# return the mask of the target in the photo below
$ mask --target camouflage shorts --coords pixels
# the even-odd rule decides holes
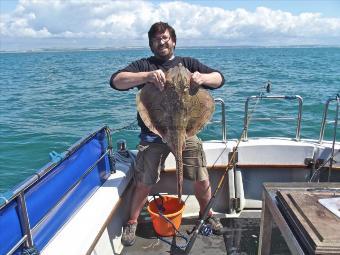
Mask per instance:
[[[138,147],[138,152],[134,168],[135,168],[135,177],[137,181],[141,182],[146,185],[150,185],[154,184],[158,182],[160,178],[160,171],[164,169],[164,163],[166,159],[170,152],[169,147],[165,144],[154,143],[150,143],[142,141]],[[209,178],[206,166],[206,160],[201,141],[196,135],[186,140],[186,144],[185,149],[183,152],[183,174],[184,178],[194,181],[201,181],[205,180]]]

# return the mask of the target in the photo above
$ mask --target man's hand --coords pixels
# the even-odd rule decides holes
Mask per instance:
[[[197,88],[202,85],[207,86],[213,88],[217,88],[221,86],[223,80],[221,75],[219,72],[205,73],[201,73],[197,71],[192,74],[190,83],[193,87]]]
[[[159,70],[152,71],[148,73],[147,77],[147,81],[154,84],[160,91],[163,91],[166,80],[164,72],[162,70],[158,69]]]
[[[201,74],[201,73],[197,71],[192,74],[190,83],[192,87],[193,86],[198,87],[205,83],[205,79],[204,74]]]

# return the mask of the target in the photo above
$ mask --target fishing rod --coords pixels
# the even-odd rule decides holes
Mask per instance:
[[[192,235],[184,251],[185,254],[189,254],[203,225],[204,225],[205,220],[209,213],[211,208],[213,207],[216,200],[217,193],[220,191],[224,183],[225,178],[229,170],[233,168],[237,150],[241,141],[243,138],[246,131],[246,126],[244,126],[243,130],[230,158],[228,162],[228,164],[224,173],[220,179],[217,186],[214,191],[207,205],[204,210],[204,212],[201,216],[199,220],[192,230],[187,233]],[[265,92],[261,91],[256,103],[255,104],[253,109],[249,115],[248,119],[248,123],[249,123],[252,115],[259,101],[262,97],[264,93]],[[266,84],[265,85],[261,87],[261,89],[265,88],[266,93],[270,93],[272,88],[272,83],[268,80]],[[219,157],[223,154],[227,147],[225,147]],[[213,166],[214,166],[217,161],[218,160],[216,160]]]

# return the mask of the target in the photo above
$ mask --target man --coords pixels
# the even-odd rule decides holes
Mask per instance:
[[[158,22],[152,25],[148,33],[150,48],[154,55],[148,58],[144,58],[131,63],[130,65],[112,75],[110,82],[111,87],[117,90],[128,90],[137,86],[139,90],[147,83],[152,83],[156,89],[163,90],[165,83],[165,76],[164,72],[180,63],[192,73],[191,82],[191,86],[201,86],[207,89],[215,89],[224,85],[224,78],[221,73],[202,64],[198,60],[187,57],[179,57],[174,55],[176,43],[176,37],[175,30],[166,23]],[[136,159],[135,168],[135,175],[136,185],[134,194],[131,205],[130,217],[124,228],[122,238],[122,242],[126,247],[134,244],[138,217],[147,200],[147,196],[151,190],[153,184],[157,183],[160,175],[160,171],[164,166],[164,161],[169,153],[169,149],[167,145],[163,143],[161,138],[153,133],[147,128],[138,113],[137,117],[138,123],[141,128],[139,151]],[[186,147],[183,152],[184,168],[184,178],[191,179],[194,183],[194,192],[200,206],[200,215],[202,215],[206,206],[211,198],[211,191],[208,173],[206,168],[205,157],[201,142],[196,136],[186,140]],[[206,221],[211,224],[215,234],[221,234],[222,225],[210,212]]]

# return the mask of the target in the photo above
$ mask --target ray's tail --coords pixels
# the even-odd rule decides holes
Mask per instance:
[[[183,162],[182,151],[179,151],[176,158],[176,166],[177,172],[176,170],[177,176],[177,188],[178,198],[180,202],[182,194],[183,186]]]

